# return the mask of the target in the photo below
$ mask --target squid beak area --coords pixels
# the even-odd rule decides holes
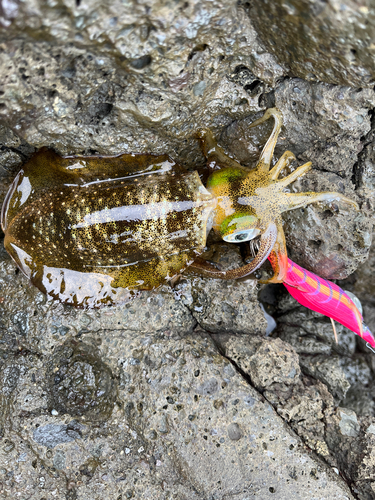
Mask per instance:
[[[277,229],[275,224],[271,223],[267,228],[265,232],[259,237],[249,241],[250,251],[254,258],[251,263],[254,263],[255,265],[253,272],[259,268],[266,260],[270,254],[276,242],[277,236]]]
[[[250,255],[252,259],[255,258],[255,257],[259,251],[260,247],[260,240],[261,236],[258,236],[253,239],[249,241],[249,246],[247,247],[246,245],[246,260],[249,261],[249,257]]]
[[[215,269],[208,269],[207,266],[200,262],[198,257],[191,266],[196,269],[204,276],[219,279],[238,279],[246,277],[253,273],[263,264],[271,252],[275,244],[277,237],[277,228],[274,223],[270,223],[265,232],[261,236],[259,240],[259,247],[258,252],[250,263],[238,268],[226,271],[222,271]]]

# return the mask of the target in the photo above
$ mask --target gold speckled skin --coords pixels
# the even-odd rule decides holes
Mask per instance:
[[[187,172],[166,156],[138,155],[123,155],[116,157],[81,157],[63,158],[48,150],[43,149],[33,156],[16,178],[4,204],[2,215],[2,226],[5,233],[5,248],[20,268],[39,289],[53,297],[74,305],[97,306],[103,303],[118,303],[127,299],[130,290],[154,288],[179,273],[204,250],[206,239],[206,223],[215,203],[213,198],[203,186],[197,172]],[[126,297],[122,289],[128,290]]]

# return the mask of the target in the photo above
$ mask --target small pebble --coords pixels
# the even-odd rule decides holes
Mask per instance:
[[[229,425],[228,430],[228,435],[231,440],[235,441],[239,440],[242,436],[242,433],[240,428],[238,424],[237,423],[233,423]]]

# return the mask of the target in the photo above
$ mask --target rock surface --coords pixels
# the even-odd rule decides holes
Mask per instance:
[[[301,307],[279,287],[259,287],[255,281],[219,282],[186,273],[175,286],[144,293],[128,305],[98,310],[77,310],[50,302],[23,278],[3,250],[0,254],[0,497],[5,498],[80,500],[88,499],[241,500],[252,498],[375,499],[375,417],[374,356],[346,329],[338,325],[339,345],[334,343],[329,320]],[[167,153],[188,168],[207,175],[195,132],[203,126],[211,129],[225,151],[249,168],[255,163],[272,127],[271,122],[249,129],[251,122],[275,104],[283,112],[284,124],[275,153],[275,161],[288,149],[296,153],[298,165],[311,160],[314,168],[290,188],[292,192],[336,190],[359,202],[359,213],[343,204],[317,204],[285,214],[284,225],[291,259],[324,277],[343,279],[355,271],[343,284],[363,301],[365,321],[375,331],[374,253],[371,247],[374,210],[374,109],[372,33],[374,10],[369,3],[335,2],[235,2],[209,1],[169,2],[33,0],[30,2],[0,1],[0,202],[23,161],[43,145],[63,154],[114,154],[122,152]],[[225,268],[242,264],[245,248],[212,244],[207,257]],[[278,320],[271,338],[265,336],[267,322],[258,300],[259,290],[267,312]]]
[[[281,498],[329,494],[331,499],[353,498],[338,477],[306,452],[300,440],[275,413],[271,405],[262,398],[218,351],[211,339],[203,332],[188,333],[187,327],[183,339],[178,333],[179,323],[168,323],[158,332],[140,328],[133,330],[130,323],[118,325],[120,319],[126,318],[126,309],[106,312],[74,311],[55,304],[45,304],[40,292],[27,289],[27,280],[15,272],[14,265],[6,260],[1,269],[2,288],[8,284],[7,303],[3,308],[3,323],[13,341],[13,352],[3,344],[1,399],[3,443],[0,454],[3,493],[13,498],[26,493],[32,498],[42,498],[44,492],[60,491],[54,498],[65,498],[65,487],[77,498],[133,498],[243,498],[251,494],[271,499],[275,493]],[[282,368],[283,375],[293,379],[300,372],[296,356],[291,365]],[[16,327],[22,320],[10,306],[12,301],[24,314],[23,329]],[[63,309],[69,322],[60,321],[64,316]],[[283,342],[275,339],[276,346]]]
[[[318,0],[292,0],[287,2],[268,0],[264,2],[255,2],[250,6],[249,14],[268,50],[275,55],[282,66],[296,76],[309,80],[319,80],[333,84],[350,85],[355,87],[372,86],[375,80],[374,65],[374,46],[372,42],[375,25],[375,14],[372,2],[367,0],[360,3],[348,1],[338,3],[333,0],[324,1]]]

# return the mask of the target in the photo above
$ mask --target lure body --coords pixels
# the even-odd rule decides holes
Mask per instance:
[[[320,277],[296,264],[288,258],[287,263],[287,272],[284,284],[289,292],[301,305],[327,316],[340,323],[361,337],[373,347],[375,347],[375,341],[374,337],[366,325],[363,324],[363,318],[361,313],[349,296],[336,284]]]

